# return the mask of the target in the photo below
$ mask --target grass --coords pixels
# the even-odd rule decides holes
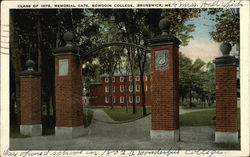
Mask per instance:
[[[113,120],[118,121],[124,121],[138,118],[142,116],[142,107],[137,107],[137,111],[139,111],[135,114],[132,114],[132,107],[128,107],[128,112],[126,112],[126,108],[124,107],[125,108],[117,107],[112,108],[114,109],[108,108],[103,108],[103,109]],[[151,108],[149,107],[147,107],[146,110],[147,113],[151,113]]]
[[[215,110],[207,110],[205,111],[201,111],[188,113],[180,115],[180,125],[183,126],[214,126],[215,124],[215,120],[213,120],[213,119],[215,115]]]
[[[205,111],[200,111],[188,113],[180,115],[180,125],[183,126],[215,126],[215,120],[212,119],[216,116],[215,115],[216,111],[214,110],[207,110]],[[237,113],[237,124],[239,130],[240,128],[240,111],[238,108]]]
[[[195,106],[191,108],[188,106],[182,106],[182,109],[204,109],[211,108],[215,108],[215,106],[204,106],[206,107],[202,106]]]

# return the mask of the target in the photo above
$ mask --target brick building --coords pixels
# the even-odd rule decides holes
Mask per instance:
[[[111,95],[113,95],[112,99],[114,106],[126,106],[127,103],[129,107],[133,105],[133,100],[137,105],[138,106],[142,105],[142,98],[141,81],[139,76],[135,76],[135,100],[134,101],[133,99],[133,92],[132,77],[130,76],[115,76],[110,80],[109,76],[105,76],[105,75],[101,77],[101,81],[97,83],[92,83],[90,87],[90,97],[89,101],[91,106],[110,106],[111,104]],[[151,81],[150,76],[144,76],[144,80],[145,98],[145,105],[150,107],[151,103]],[[111,93],[111,89],[113,90],[113,94]],[[111,87],[110,85],[111,82]]]

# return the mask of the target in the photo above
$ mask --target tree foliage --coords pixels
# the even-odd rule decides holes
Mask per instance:
[[[192,101],[194,97],[195,98],[198,99],[204,102],[206,102],[210,105],[214,99],[215,93],[215,74],[214,67],[213,63],[210,62],[206,64],[205,62],[200,59],[196,59],[193,63],[192,60],[180,53],[179,64],[180,62],[179,73],[179,90],[180,96],[182,100],[185,98],[189,99],[189,107],[193,107]]]
[[[228,42],[234,44],[238,44],[240,41],[240,22],[239,9],[209,9],[208,12],[209,15],[214,15],[212,19],[213,20],[217,22],[217,23],[215,26],[215,30],[211,32],[210,33],[210,34],[215,41],[218,42]]]

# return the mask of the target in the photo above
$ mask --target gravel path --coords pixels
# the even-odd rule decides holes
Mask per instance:
[[[91,124],[88,128],[88,134],[84,136],[72,139],[64,139],[53,136],[55,135],[48,136],[44,136],[28,138],[20,138],[10,139],[10,150],[22,150],[29,149],[44,150],[48,149],[57,150],[67,149],[74,150],[107,150],[111,149],[116,150],[116,149],[123,150],[131,150],[146,149],[150,150],[163,149],[180,149],[184,150],[193,149],[205,148],[210,149],[217,149],[214,144],[214,127],[180,127],[180,137],[181,141],[175,144],[160,143],[157,141],[151,141],[150,138],[151,116],[150,115],[146,117],[129,123],[117,124],[107,124],[96,120],[100,120],[113,123],[114,121],[103,111],[99,109],[94,109],[94,114],[93,119]]]

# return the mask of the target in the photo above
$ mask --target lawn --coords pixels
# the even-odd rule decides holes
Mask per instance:
[[[215,115],[215,110],[208,110],[204,111],[201,111],[188,113],[180,115],[180,126],[214,126],[215,124],[215,120],[213,120],[213,119]]]
[[[141,117],[142,117],[143,113],[142,115],[142,107],[137,107],[137,111],[139,111],[135,114],[132,114],[132,107],[128,107],[128,111],[127,112],[125,106],[124,108],[120,107],[114,107],[113,109],[109,108],[102,108],[113,120],[118,121],[122,121],[134,119]],[[147,114],[150,113],[151,113],[151,109],[152,108],[148,107],[146,109]]]
[[[215,126],[215,110],[203,110],[205,111],[200,111],[188,113],[180,115],[180,126]],[[113,109],[112,110],[109,106],[108,108],[99,108],[105,111],[113,120],[118,121],[123,121],[127,120],[136,119],[142,117],[142,110],[141,106],[140,109],[138,106],[138,111],[136,114],[132,114],[132,107],[129,107],[127,113],[125,108],[117,107],[116,107]],[[240,129],[240,111],[239,109],[237,113],[238,123],[238,129]],[[152,112],[150,107],[147,107],[147,114]]]
[[[200,111],[188,113],[180,115],[180,126],[215,126],[215,120],[212,119],[216,116],[215,115],[216,111],[214,110],[206,110],[204,111]],[[238,108],[237,113],[237,124],[239,130],[240,128],[240,111]]]

